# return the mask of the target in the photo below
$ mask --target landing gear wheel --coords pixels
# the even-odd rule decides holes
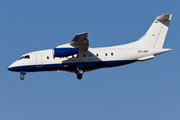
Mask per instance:
[[[77,77],[79,80],[82,79],[82,74],[77,74]]]
[[[77,73],[76,71],[77,79],[81,80],[79,79],[82,79],[82,76],[84,72],[82,69],[83,68],[77,68]]]
[[[23,74],[21,77],[20,75],[20,79],[23,80],[24,78]]]

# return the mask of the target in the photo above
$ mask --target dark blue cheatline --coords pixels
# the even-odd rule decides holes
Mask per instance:
[[[47,71],[60,70],[71,71],[73,72],[77,70],[77,66],[84,66],[83,69],[85,71],[89,71],[95,69],[97,69],[105,67],[112,67],[119,66],[131,63],[136,62],[135,60],[127,60],[125,61],[109,61],[89,62],[76,63],[58,64],[45,64],[41,67],[37,67],[36,65],[20,66],[8,68],[9,71],[14,71],[18,72],[23,71],[30,72],[43,71]]]

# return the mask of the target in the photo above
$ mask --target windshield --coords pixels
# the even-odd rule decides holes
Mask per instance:
[[[30,59],[30,56],[28,55],[24,55],[26,56],[22,56],[17,60],[26,59]]]

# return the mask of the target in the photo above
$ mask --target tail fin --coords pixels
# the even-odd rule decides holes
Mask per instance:
[[[164,42],[168,29],[171,18],[172,15],[170,14],[164,14],[162,15],[157,17],[154,22],[153,22],[151,26],[144,36],[139,39],[139,40],[132,43],[127,44],[122,47],[144,48],[150,48],[161,49],[163,46]]]

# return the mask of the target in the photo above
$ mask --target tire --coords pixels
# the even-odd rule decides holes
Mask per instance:
[[[19,79],[24,80],[24,76],[23,75],[19,77],[21,78]]]
[[[77,79],[80,79],[78,80],[82,79],[82,74],[78,74],[77,77]]]

